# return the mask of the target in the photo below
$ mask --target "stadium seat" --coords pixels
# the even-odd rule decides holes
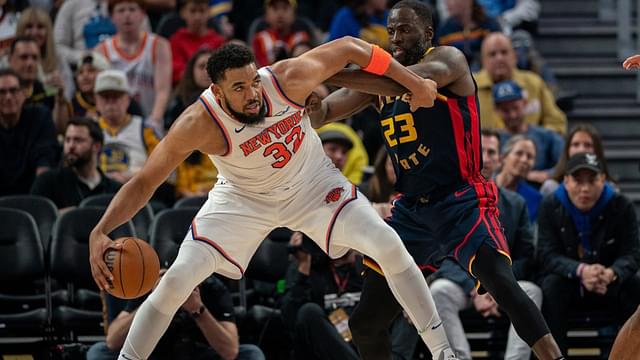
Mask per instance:
[[[39,237],[43,246],[45,258],[49,247],[51,231],[54,223],[58,215],[58,211],[56,205],[49,199],[41,196],[31,195],[14,195],[8,196],[0,197],[0,207],[3,207],[17,209],[25,211],[33,217],[36,223],[39,233]]]
[[[47,323],[47,299],[44,279],[45,275],[44,252],[35,221],[30,214],[22,210],[6,208],[0,208],[0,218],[4,224],[0,229],[0,284],[0,333],[2,337],[9,336],[22,336],[38,334],[43,334]]]
[[[173,208],[178,209],[178,208],[189,207],[198,207],[198,208],[202,206],[208,198],[208,196],[194,196],[192,197],[185,197],[180,199],[174,204]]]
[[[183,207],[176,209],[168,209],[161,212],[155,217],[150,227],[150,244],[156,251],[160,260],[161,267],[168,267],[176,258],[179,247],[183,240],[198,210],[196,207]]]
[[[132,220],[137,236],[142,239],[148,242],[148,230],[154,216],[154,212],[149,204],[146,204],[139,212],[135,214]],[[99,195],[90,196],[84,199],[79,205],[81,208],[89,206],[93,206],[106,208],[113,198],[114,194],[97,194]]]
[[[89,250],[88,243],[90,233],[103,214],[105,209],[101,207],[84,207],[70,210],[60,216],[54,226],[50,253],[51,277],[60,283],[65,285],[69,295],[69,301],[67,305],[56,306],[53,310],[53,323],[55,327],[70,335],[73,341],[78,334],[96,335],[103,334],[101,323],[103,319],[97,287],[92,277],[89,261]],[[114,230],[109,236],[113,239],[126,236],[137,236],[133,224],[129,221]]]

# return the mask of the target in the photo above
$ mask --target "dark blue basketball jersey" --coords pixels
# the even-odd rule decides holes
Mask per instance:
[[[391,156],[397,174],[396,190],[406,195],[414,195],[439,193],[445,190],[450,190],[478,179],[482,165],[481,140],[478,100],[476,95],[464,97],[457,96],[444,89],[440,89],[434,106],[430,108],[421,108],[412,113],[409,104],[398,97],[380,97],[380,123],[385,145]]]

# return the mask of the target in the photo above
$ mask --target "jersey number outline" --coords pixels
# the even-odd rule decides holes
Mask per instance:
[[[301,129],[300,125],[299,125],[292,128],[291,132],[285,137],[285,142],[280,142],[274,143],[266,147],[263,153],[263,157],[273,156],[276,161],[270,165],[274,168],[284,168],[290,160],[292,156],[292,151],[294,155],[299,149],[305,134]],[[286,145],[291,144],[293,141],[293,147],[291,151]]]
[[[410,113],[405,113],[381,120],[380,123],[383,129],[384,136],[389,146],[392,147],[398,145],[398,141],[401,144],[411,142],[417,140],[417,132],[414,125],[415,125],[413,115]],[[399,130],[400,137],[396,139],[394,136],[397,127]]]

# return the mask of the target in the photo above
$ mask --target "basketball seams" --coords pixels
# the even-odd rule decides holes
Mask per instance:
[[[119,277],[120,287],[121,288],[123,297],[126,297],[126,292],[123,281],[123,271],[122,266],[123,262],[122,253],[125,249],[125,246],[126,242],[131,238],[125,238],[122,242],[122,248],[120,251],[120,256],[118,256]]]
[[[145,269],[145,258],[142,249],[138,243],[139,242],[134,240],[134,243],[139,253],[141,261],[141,266],[142,274],[140,283],[138,289],[136,293],[136,297],[139,296],[143,286],[144,284],[146,267]]]

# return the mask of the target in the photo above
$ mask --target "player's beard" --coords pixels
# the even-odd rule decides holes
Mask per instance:
[[[263,122],[267,112],[264,102],[260,107],[259,112],[255,115],[249,115],[239,112],[235,111],[227,101],[225,98],[226,107],[234,118],[240,122],[244,124],[250,125],[254,125],[259,124]]]
[[[408,66],[416,64],[421,60],[427,50],[425,46],[418,41],[414,46],[407,48],[403,48],[405,55],[403,61],[400,63],[405,66]]]

